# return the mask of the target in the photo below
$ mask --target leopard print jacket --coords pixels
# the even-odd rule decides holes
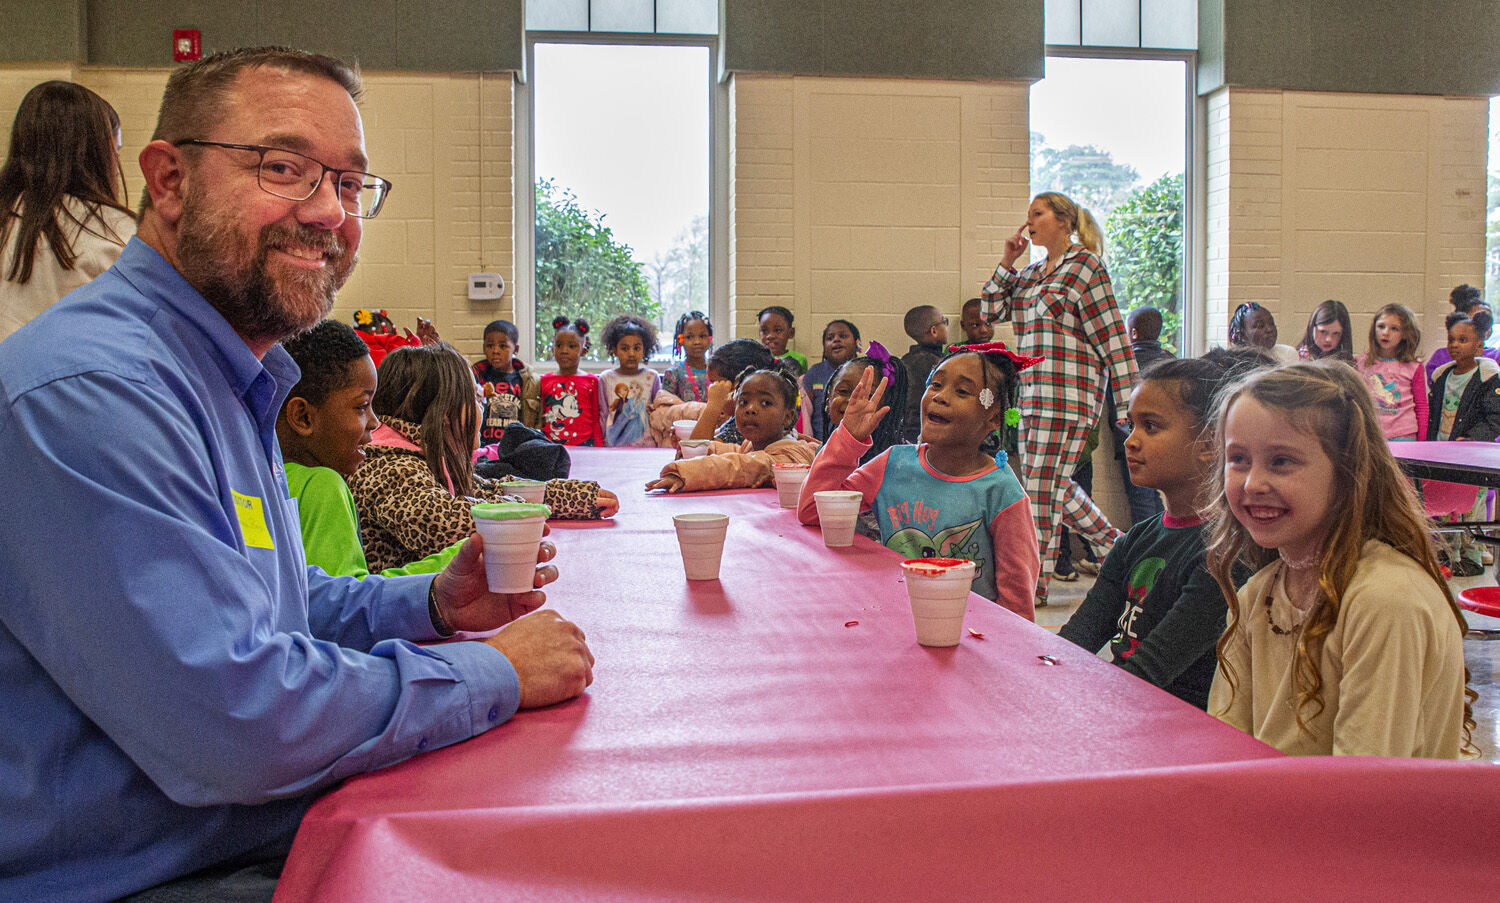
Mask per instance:
[[[485,501],[522,501],[517,497],[506,495],[503,480],[489,480],[475,475],[475,497],[456,497],[435,479],[419,451],[397,447],[370,445],[363,447],[367,457],[349,481],[358,516],[360,537],[371,572],[402,566],[432,554],[469,536],[474,529],[470,506]],[[551,509],[553,519],[589,519],[599,517],[597,481],[552,480],[547,482],[543,502]],[[381,421],[413,443],[420,446],[420,427],[388,416]]]

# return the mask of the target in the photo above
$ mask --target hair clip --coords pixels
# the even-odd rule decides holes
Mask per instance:
[[[566,315],[560,315],[553,318],[552,325],[554,330],[562,329],[568,325],[569,321]]]
[[[980,392],[978,398],[983,408],[987,410],[991,408],[995,401],[995,396],[993,390],[988,387],[984,387]]]
[[[961,345],[948,345],[946,351],[950,354],[966,353],[991,354],[997,353],[1002,354],[1012,362],[1018,372],[1022,371],[1043,361],[1045,357],[1020,355],[1012,351],[1001,340],[992,342]]]
[[[894,379],[894,363],[888,350],[878,341],[872,339],[864,356],[881,364],[882,374],[888,381]]]
[[[1014,427],[1018,426],[1021,418],[1021,414],[1018,408],[1013,407],[1006,410],[1004,417],[1004,423],[1009,427]]]

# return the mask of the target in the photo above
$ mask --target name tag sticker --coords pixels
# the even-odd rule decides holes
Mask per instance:
[[[247,547],[265,549],[274,549],[274,544],[267,526],[262,500],[258,497],[245,495],[231,489],[242,536]]]

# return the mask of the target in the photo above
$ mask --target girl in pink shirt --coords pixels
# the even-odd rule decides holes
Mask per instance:
[[[1402,304],[1388,304],[1377,312],[1370,328],[1367,352],[1356,356],[1355,363],[1369,390],[1385,437],[1394,440],[1413,440],[1426,435],[1428,415],[1427,376],[1416,350],[1420,342],[1420,333],[1411,310]]]

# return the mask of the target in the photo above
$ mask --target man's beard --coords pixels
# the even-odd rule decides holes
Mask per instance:
[[[202,192],[189,188],[178,230],[177,255],[182,274],[246,341],[279,341],[313,327],[330,312],[338,289],[345,283],[356,261],[340,234],[301,225],[291,228],[277,223],[262,227],[253,248],[237,220],[211,209]],[[289,245],[318,250],[327,254],[327,266],[315,270],[282,266],[275,277],[266,268],[269,249]]]

